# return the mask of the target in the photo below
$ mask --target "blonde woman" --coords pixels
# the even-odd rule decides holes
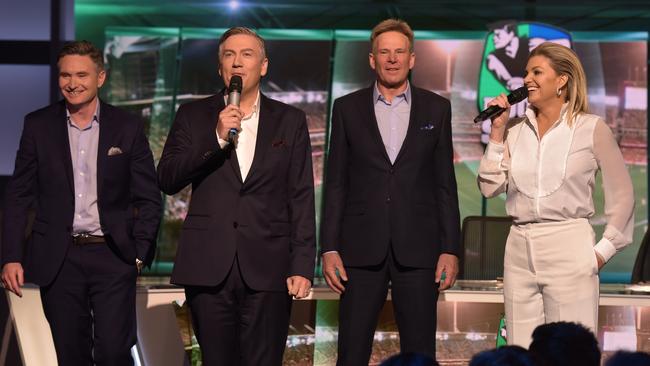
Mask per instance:
[[[506,209],[514,222],[507,240],[504,261],[504,294],[509,343],[528,347],[533,330],[540,324],[559,321],[579,322],[593,331],[597,331],[599,290],[598,272],[608,260],[632,241],[634,217],[634,200],[632,184],[621,153],[610,129],[600,117],[588,113],[586,78],[582,65],[574,52],[565,46],[547,42],[534,49],[528,59],[524,81],[529,93],[525,118],[508,121],[510,106],[505,95],[498,96],[489,104],[502,106],[506,111],[493,119],[489,142],[479,168],[478,183],[483,196],[494,197],[506,191]],[[607,225],[602,238],[597,241],[588,220],[594,213],[593,193],[597,171],[602,173]]]

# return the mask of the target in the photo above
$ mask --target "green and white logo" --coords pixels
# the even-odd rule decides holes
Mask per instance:
[[[508,94],[512,91],[524,85],[525,69],[528,56],[535,47],[544,42],[549,41],[561,44],[568,47],[572,46],[571,36],[568,31],[542,23],[520,22],[500,22],[492,25],[491,29],[486,38],[482,62],[479,74],[479,81],[477,97],[477,106],[479,111],[484,109],[489,101],[502,93]],[[523,116],[528,102],[525,100],[513,106],[510,118]],[[482,142],[486,143],[490,128],[490,121],[484,121],[482,125]]]

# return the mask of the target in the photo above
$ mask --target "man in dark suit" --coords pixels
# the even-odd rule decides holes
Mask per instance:
[[[219,42],[219,73],[228,86],[232,76],[237,75],[244,79],[240,106],[227,105],[227,92],[180,106],[166,143],[158,169],[160,187],[166,194],[174,194],[191,183],[192,199],[181,233],[171,282],[184,286],[195,330],[205,365],[280,365],[287,337],[292,295],[301,299],[309,294],[315,259],[315,212],[310,142],[305,115],[302,111],[266,97],[260,93],[260,78],[266,74],[268,64],[263,39],[250,29],[238,27],[225,31]],[[235,137],[228,137],[231,129],[239,131]]]
[[[322,231],[323,272],[328,285],[341,296],[339,314],[338,365],[367,365],[379,313],[385,302],[389,281],[402,352],[417,352],[435,356],[436,306],[438,292],[453,285],[458,270],[459,240],[459,216],[451,136],[451,113],[449,101],[433,93],[413,86],[407,80],[409,71],[414,65],[413,32],[405,21],[390,19],[377,24],[371,35],[372,51],[369,56],[370,65],[377,75],[376,82],[370,87],[339,98],[334,102],[326,179]]]
[[[3,225],[2,258],[2,282],[5,288],[19,296],[24,280],[40,285],[43,308],[51,329],[59,365],[134,365],[130,350],[136,341],[135,287],[137,275],[142,265],[148,265],[153,258],[161,212],[161,195],[157,187],[152,154],[140,120],[119,109],[100,101],[96,95],[105,78],[102,52],[86,41],[68,43],[59,54],[58,61],[60,90],[65,100],[26,115],[13,175],[7,187]],[[27,247],[23,250],[23,238],[29,210],[35,206],[36,213]]]

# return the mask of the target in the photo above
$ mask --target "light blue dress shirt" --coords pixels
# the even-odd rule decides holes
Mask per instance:
[[[72,161],[75,201],[75,208],[73,224],[73,234],[84,233],[96,235],[103,235],[101,228],[97,202],[97,165],[99,134],[99,107],[100,103],[98,101],[96,111],[90,124],[86,127],[82,129],[71,119],[69,111],[66,108],[69,141]]]
[[[382,94],[380,93],[376,83],[373,94],[374,108],[379,130],[387,153],[390,159],[391,163],[394,163],[403,143],[407,133],[409,122],[411,106],[410,107],[411,97],[410,85],[407,81],[407,86],[404,92],[394,97],[392,101],[388,102]]]

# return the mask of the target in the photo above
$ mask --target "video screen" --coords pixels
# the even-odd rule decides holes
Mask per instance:
[[[109,70],[109,79],[103,91],[105,100],[140,115],[146,120],[151,145],[157,163],[178,105],[217,93],[224,87],[218,73],[218,39],[223,30],[148,29],[109,28],[106,32],[105,56]],[[454,37],[454,33],[416,34],[415,50],[416,60],[410,79],[413,85],[435,92],[451,100],[455,172],[458,184],[461,218],[474,215],[505,216],[504,196],[488,200],[483,199],[476,185],[476,173],[485,144],[485,126],[472,122],[486,98],[486,85],[496,85],[496,91],[506,91],[518,84],[516,80],[502,78],[496,71],[500,64],[513,68],[507,59],[490,63],[492,53],[496,54],[502,34],[495,28],[482,38]],[[269,97],[301,108],[307,115],[313,153],[314,179],[316,187],[317,219],[320,213],[321,192],[326,155],[329,112],[334,99],[361,88],[373,87],[374,75],[368,64],[369,33],[357,32],[352,36],[343,31],[278,35],[278,32],[267,31],[266,43],[269,61],[269,74],[262,79],[262,92]],[[610,261],[601,274],[601,281],[627,282],[647,224],[647,46],[646,40],[613,39],[597,40],[585,32],[559,41],[570,42],[584,65],[588,80],[590,111],[603,117],[617,138],[633,180],[636,199],[636,223],[633,244]],[[176,195],[166,197],[164,217],[155,264],[149,274],[169,274],[172,268],[178,236],[190,202],[191,193],[189,187]],[[521,26],[513,31],[522,41],[518,47],[529,48],[542,31],[538,26]],[[594,196],[598,210],[591,220],[599,237],[604,229],[603,198],[599,179]]]

